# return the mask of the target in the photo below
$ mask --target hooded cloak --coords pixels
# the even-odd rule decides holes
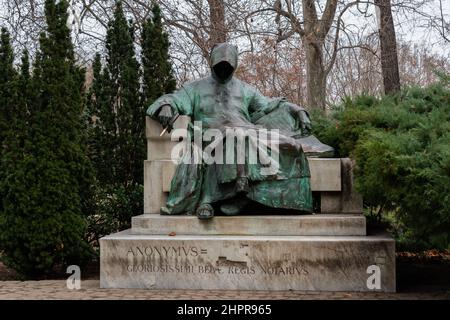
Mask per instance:
[[[257,90],[233,76],[238,64],[238,52],[236,47],[226,42],[213,47],[210,57],[211,75],[184,85],[174,93],[163,95],[148,108],[147,115],[155,119],[163,106],[169,105],[175,114],[190,116],[188,150],[183,156],[175,172],[166,206],[162,209],[162,213],[167,214],[193,213],[200,204],[212,204],[243,194],[249,199],[270,207],[292,209],[312,213],[312,197],[310,185],[310,173],[308,163],[300,140],[309,134],[309,117],[304,110],[304,118],[292,116],[289,103],[283,98],[269,98],[264,96]],[[223,149],[215,149],[215,153],[223,151],[224,162],[228,153],[233,153],[236,158],[231,163],[193,163],[192,158],[206,150],[211,141],[203,141],[199,144],[194,140],[195,133],[203,135],[212,129],[221,133],[223,137],[212,140],[216,144],[221,145]],[[244,153],[237,149],[238,143],[228,145],[226,141],[232,139],[226,133],[231,130],[245,141],[245,146],[267,146],[268,163],[253,163],[248,148]],[[279,134],[264,136],[248,134],[248,132],[265,132],[260,129],[277,129]],[[277,170],[267,170],[268,166]],[[237,152],[241,157],[239,162]]]

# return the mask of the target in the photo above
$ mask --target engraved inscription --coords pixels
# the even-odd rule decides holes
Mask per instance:
[[[219,256],[214,264],[203,260],[202,256],[207,254],[207,249],[194,246],[181,246],[163,246],[129,247],[127,252],[128,262],[126,266],[127,271],[133,273],[174,273],[197,274],[214,274],[221,275],[223,274],[249,276],[257,274],[273,276],[300,276],[309,274],[306,268],[297,262],[293,262],[293,257],[289,254],[282,254],[281,260],[270,263],[249,265],[247,259],[242,261],[229,259],[225,256]]]
[[[132,255],[134,257],[190,257],[195,257],[201,254],[205,254],[207,253],[206,249],[201,249],[197,247],[193,246],[183,247],[185,246],[151,246],[141,247],[138,246],[134,247],[130,247],[127,253]]]

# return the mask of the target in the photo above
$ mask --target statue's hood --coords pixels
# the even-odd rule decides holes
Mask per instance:
[[[216,45],[215,45],[211,52],[210,63],[212,75],[217,81],[222,82],[226,82],[232,78],[233,74],[237,67],[238,63],[238,50],[236,46],[226,43],[221,43]]]

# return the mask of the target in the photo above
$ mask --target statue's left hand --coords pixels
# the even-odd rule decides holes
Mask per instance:
[[[303,108],[299,106],[292,103],[287,103],[286,105],[290,114],[299,121],[301,131],[304,136],[311,134],[312,128],[310,118],[308,112]]]

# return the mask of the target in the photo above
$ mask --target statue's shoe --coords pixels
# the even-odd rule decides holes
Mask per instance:
[[[244,207],[248,204],[249,200],[246,198],[234,198],[221,205],[220,208],[221,212],[225,214],[230,216],[239,214]]]
[[[161,207],[160,210],[160,214],[163,215],[171,215],[170,210],[166,207]]]
[[[214,211],[213,207],[209,204],[202,204],[197,208],[196,213],[197,217],[200,219],[211,219],[214,215]]]

